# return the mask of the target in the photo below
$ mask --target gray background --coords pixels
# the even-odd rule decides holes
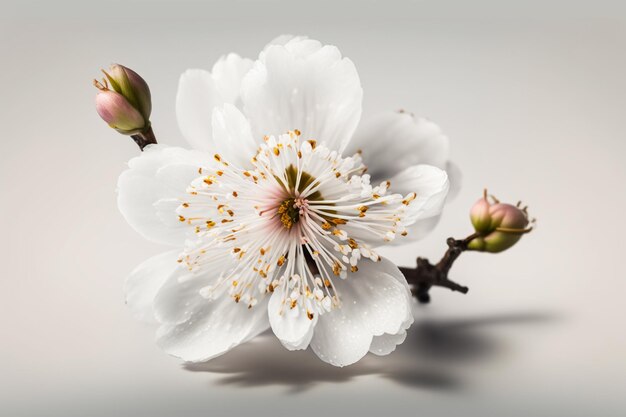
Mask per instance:
[[[347,415],[582,416],[625,415],[626,351],[623,256],[625,157],[624,116],[626,105],[626,14],[619,2],[598,1],[348,2],[153,2],[141,1],[73,2],[68,1],[2,3],[0,50],[1,61],[0,206],[0,414],[8,416],[44,416],[324,415]],[[310,352],[288,353],[272,337],[263,337],[205,365],[186,368],[154,347],[153,329],[133,320],[123,303],[122,281],[133,266],[163,249],[145,241],[126,224],[116,209],[115,184],[128,159],[139,153],[132,141],[109,130],[94,112],[92,78],[114,60],[138,70],[151,84],[154,98],[153,124],[160,142],[184,145],[175,123],[174,100],[179,74],[188,67],[209,67],[222,54],[233,51],[253,58],[268,40],[282,33],[304,34],[339,46],[357,65],[365,92],[364,117],[385,109],[405,108],[438,121],[452,141],[452,158],[464,171],[463,191],[447,206],[441,225],[424,241],[385,253],[400,264],[412,265],[416,255],[440,257],[447,236],[463,237],[471,231],[466,212],[485,185],[506,201],[526,200],[540,226],[513,249],[500,255],[466,253],[453,270],[453,277],[472,288],[467,296],[435,289],[431,306],[416,308],[416,319],[406,343],[388,358],[368,357],[356,365],[340,370],[322,363]]]

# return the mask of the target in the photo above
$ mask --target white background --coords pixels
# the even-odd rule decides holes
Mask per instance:
[[[624,243],[625,213],[626,12],[619,2],[504,2],[500,1],[448,2],[289,2],[111,1],[94,3],[63,1],[2,4],[1,31],[0,156],[0,414],[8,416],[67,416],[337,415],[588,416],[617,416],[626,414],[626,365]],[[452,271],[453,278],[471,287],[467,296],[434,289],[432,305],[417,308],[408,340],[389,358],[368,357],[352,367],[336,369],[319,361],[311,352],[288,353],[272,337],[263,337],[205,365],[188,367],[160,352],[153,342],[153,329],[133,320],[123,303],[123,280],[134,265],[164,249],[145,241],[126,224],[116,208],[115,185],[126,161],[139,153],[132,141],[109,130],[94,112],[92,78],[112,61],[137,69],[151,84],[154,99],[153,126],[161,143],[185,145],[175,123],[174,100],[179,74],[189,67],[209,68],[220,55],[233,51],[253,58],[267,41],[282,33],[303,34],[337,46],[356,63],[364,89],[364,118],[381,110],[404,108],[437,121],[451,139],[453,160],[464,173],[463,190],[447,207],[439,227],[424,241],[384,253],[400,264],[412,265],[417,254],[436,258],[443,253],[447,236],[463,237],[471,232],[467,211],[486,185],[501,199],[527,202],[540,226],[511,250],[499,255],[464,253]]]

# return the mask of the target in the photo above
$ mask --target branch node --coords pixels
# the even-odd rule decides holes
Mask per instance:
[[[412,293],[420,303],[429,303],[431,298],[429,292],[433,286],[437,286],[447,288],[451,290],[465,294],[469,291],[469,288],[461,285],[449,279],[448,274],[455,260],[467,249],[468,245],[477,235],[473,234],[462,240],[458,240],[451,237],[446,240],[448,247],[446,252],[439,262],[435,265],[431,264],[429,260],[425,258],[419,257],[416,260],[417,268],[411,268],[401,267],[400,270],[405,276],[409,284],[412,288]]]

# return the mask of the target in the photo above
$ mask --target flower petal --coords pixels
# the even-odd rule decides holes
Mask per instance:
[[[283,305],[283,300],[285,299],[284,288],[280,287],[275,290],[270,299],[268,306],[269,321],[273,331],[276,336],[287,349],[292,350],[301,350],[307,348],[312,338],[314,329],[318,319],[316,314],[310,319],[305,308],[300,303],[293,308]]]
[[[404,342],[406,338],[407,330],[413,323],[413,308],[415,305],[415,300],[411,294],[410,288],[403,274],[395,274],[394,277],[406,290],[407,301],[410,306],[401,327],[402,330],[395,334],[386,333],[379,336],[374,336],[369,351],[378,356],[384,356],[389,354],[395,350],[397,346]]]
[[[298,40],[307,39],[307,37],[303,36],[296,36],[289,34],[283,34],[276,37],[269,42],[267,44],[263,49],[264,53],[270,46],[275,45],[283,46],[285,45],[289,42],[294,39],[300,39]]]
[[[220,154],[226,158],[229,163],[234,163],[241,167],[249,167],[251,158],[256,154],[258,145],[253,138],[249,123],[243,114],[233,104],[225,104],[221,107],[216,107],[214,110],[212,120],[213,138],[219,149]]]
[[[240,94],[241,81],[245,75],[252,67],[254,61],[242,57],[234,53],[229,54],[221,57],[213,66],[211,73],[218,91],[225,103],[235,103],[239,100]]]
[[[362,91],[357,71],[350,60],[342,57],[338,49],[333,46],[323,46],[317,41],[300,38],[293,38],[284,45],[271,45],[262,53],[260,58],[244,78],[242,85],[242,97],[245,112],[251,122],[254,136],[258,138],[271,134],[278,134],[297,129],[301,131],[305,139],[313,139],[325,143],[332,150],[342,151],[353,133],[359,120],[361,112]]]
[[[365,260],[360,263],[358,272],[350,275],[346,280],[334,280],[342,303],[341,307],[323,315],[319,318],[311,344],[313,351],[323,360],[335,366],[349,365],[361,359],[370,349],[374,336],[380,336],[384,334],[397,334],[406,330],[412,322],[410,292],[403,275],[395,265],[383,258],[379,263]]]
[[[449,154],[449,140],[442,132],[438,125],[425,118],[417,118],[407,112],[393,112],[389,111],[377,115],[361,122],[349,146],[347,154],[352,154],[359,150],[363,151],[363,159],[374,182],[385,180],[414,165],[423,164],[433,165],[439,168],[445,169]]]
[[[269,324],[267,316],[267,296],[252,308],[242,302],[236,303],[226,290],[225,285],[217,286],[216,293],[211,296],[205,290],[216,282],[222,272],[228,271],[231,265],[227,257],[215,262],[202,274],[193,274],[183,268],[171,275],[154,298],[154,310],[157,320],[162,323],[157,333],[157,344],[168,353],[188,361],[205,361],[226,352],[233,347],[250,339],[268,328]]]
[[[463,175],[459,167],[455,163],[448,161],[445,168],[446,172],[448,175],[450,186],[447,199],[448,202],[455,198],[458,194],[461,188]]]
[[[402,331],[397,334],[392,335],[386,334],[379,336],[374,336],[369,350],[372,353],[378,356],[384,356],[389,354],[394,351],[399,344],[403,343],[407,335],[406,331]]]
[[[176,101],[176,115],[180,131],[194,149],[208,151],[213,149],[211,118],[214,107],[223,104],[224,101],[219,91],[214,79],[209,71],[198,69],[191,69],[184,72],[180,77]]]
[[[208,302],[222,298],[228,299],[234,305],[235,303],[225,290],[226,285],[217,286],[215,294],[208,296],[207,289],[217,282],[221,274],[227,274],[234,266],[234,261],[225,256],[211,261],[210,265],[200,273],[194,273],[181,266],[176,273],[171,275],[161,287],[154,299],[154,311],[156,319],[162,323],[179,324],[189,320],[194,313],[202,309]]]
[[[134,317],[139,320],[149,322],[154,322],[153,300],[160,288],[166,280],[179,266],[176,261],[180,252],[179,250],[168,251],[150,258],[139,265],[133,270],[126,280],[125,285],[126,303],[130,309]]]
[[[443,208],[449,188],[448,176],[445,171],[430,165],[418,165],[407,168],[391,179],[391,192],[403,194],[416,193],[416,198],[408,205],[404,220],[404,224],[408,231],[408,235],[394,240],[391,244],[400,244],[419,239],[423,237],[436,226]]]
[[[169,354],[190,362],[201,362],[211,359],[224,353],[236,346],[247,341],[266,330],[269,326],[267,316],[267,298],[254,307],[249,308],[241,303],[235,303],[230,297],[220,297],[214,300],[205,300],[204,304],[193,311],[188,320],[178,324],[165,324],[160,327],[157,333],[157,343],[163,350]]]
[[[190,228],[182,224],[165,224],[162,220],[155,205],[159,200],[177,198],[185,194],[185,188],[179,188],[171,183],[181,184],[178,178],[164,174],[158,175],[159,171],[169,165],[178,165],[183,164],[188,168],[185,172],[190,173],[202,166],[208,166],[211,162],[206,155],[198,152],[162,145],[149,145],[141,155],[129,161],[129,168],[120,175],[118,182],[118,208],[129,224],[138,232],[146,238],[155,242],[172,245],[182,245]]]

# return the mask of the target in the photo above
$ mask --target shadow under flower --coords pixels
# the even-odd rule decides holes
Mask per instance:
[[[227,384],[243,387],[251,387],[273,385],[284,386],[292,393],[302,392],[324,382],[338,383],[346,382],[363,375],[377,375],[402,385],[416,388],[451,391],[464,389],[464,381],[457,368],[460,363],[466,363],[493,360],[505,353],[504,344],[485,330],[492,326],[543,323],[554,321],[556,315],[545,313],[516,313],[484,317],[440,320],[426,319],[416,321],[409,330],[406,341],[389,356],[381,357],[370,354],[354,365],[338,368],[320,361],[310,350],[288,352],[269,331],[224,355],[204,363],[188,363],[183,365],[184,369],[194,372],[205,372],[226,375],[216,380],[216,384]]]

